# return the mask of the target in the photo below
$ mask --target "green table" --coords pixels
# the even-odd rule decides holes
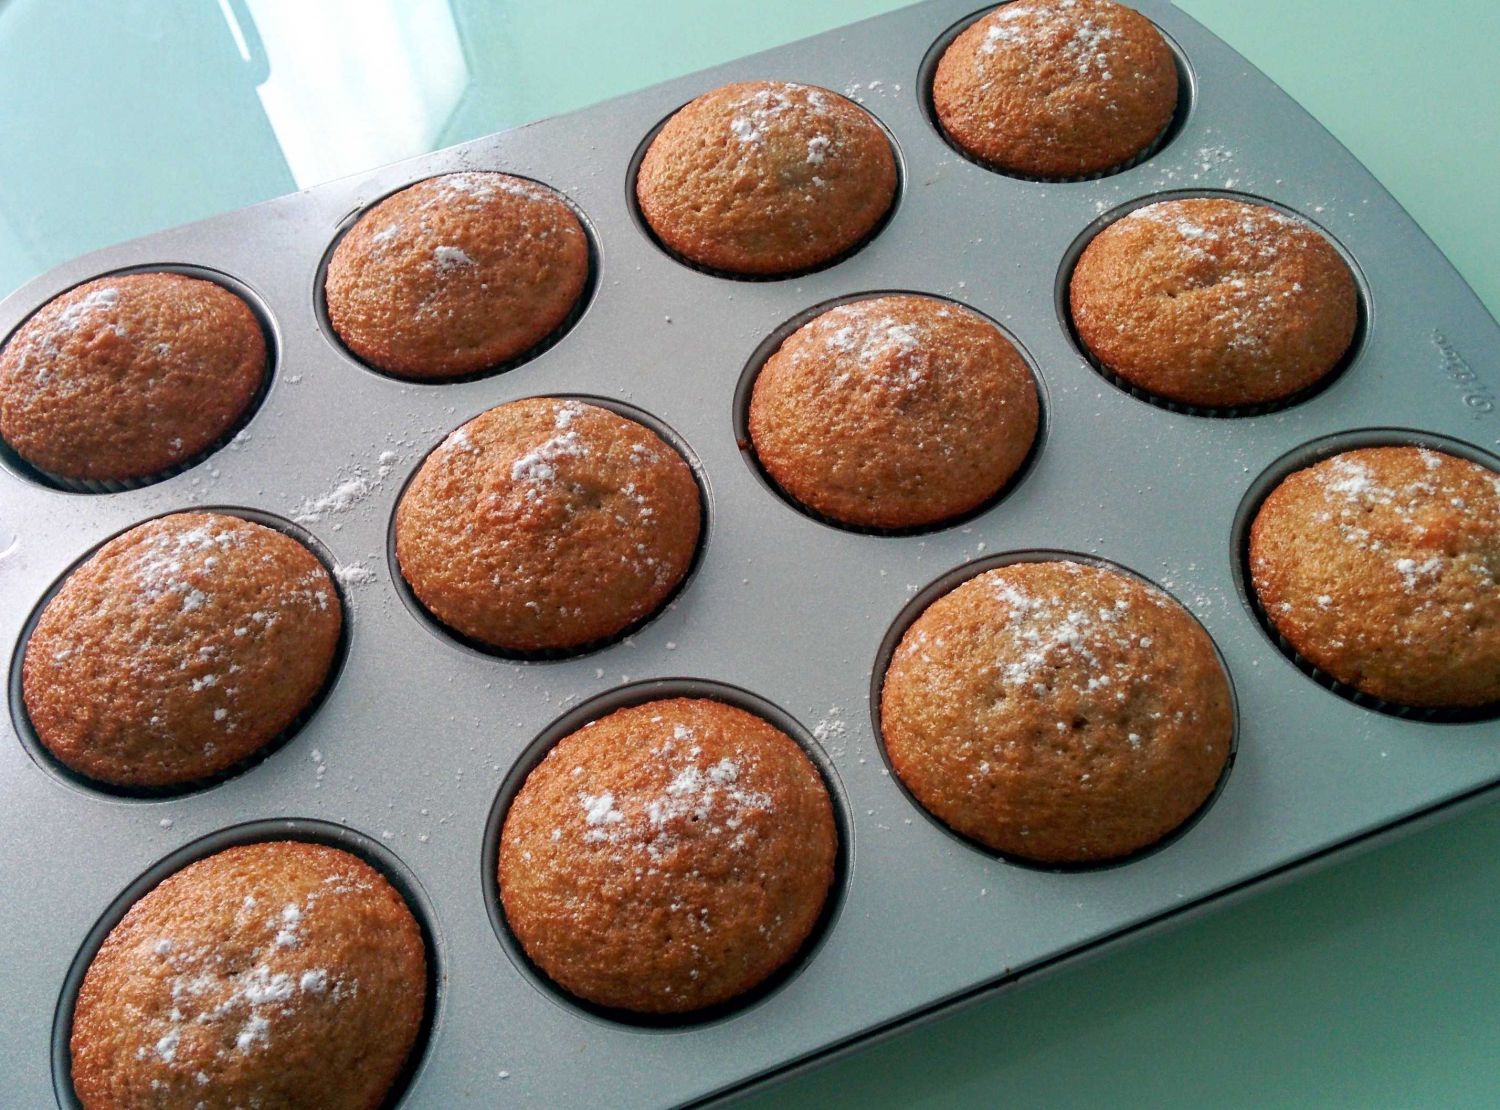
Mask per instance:
[[[764,0],[751,4],[513,0],[0,0],[0,295],[74,254],[595,101],[899,6],[889,0]],[[1500,807],[1490,807],[874,1047],[771,1092],[750,1105],[1033,1106],[1500,1105],[1500,904]],[[1491,0],[1321,0],[1180,0],[1181,5],[1277,80],[1354,151],[1418,219],[1492,309],[1500,308],[1500,80],[1500,5]]]

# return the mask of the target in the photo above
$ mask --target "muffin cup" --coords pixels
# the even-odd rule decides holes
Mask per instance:
[[[1196,81],[1184,51],[1171,36],[1153,23],[1172,56],[1178,80],[1177,102],[1168,121],[1151,141],[1131,158],[1106,168],[1086,174],[1053,176],[1028,174],[991,163],[965,149],[944,127],[936,109],[933,92],[937,68],[944,54],[961,33],[994,10],[992,6],[964,18],[951,26],[932,43],[920,66],[918,80],[923,114],[944,143],[966,160],[992,173],[1018,180],[1044,184],[1064,184],[1094,181],[1113,176],[1136,167],[1158,154],[1183,130],[1196,97]]]
[[[43,612],[76,570],[113,539],[147,521],[138,521],[93,546],[65,570],[36,602],[18,639],[9,670],[7,693],[13,729],[32,761],[58,779],[83,791],[125,799],[148,801],[182,797],[210,789],[248,772],[289,744],[318,711],[339,680],[347,657],[351,634],[352,610],[344,586],[335,572],[335,561],[321,543],[307,531],[270,514],[247,508],[210,506],[171,510],[157,517],[183,511],[216,512],[257,523],[286,535],[304,546],[327,571],[341,610],[342,624],[332,659],[322,685],[284,728],[241,760],[213,774],[178,783],[159,786],[122,785],[95,778],[69,767],[43,744],[33,724],[23,694],[24,663],[31,637]]]
[[[1500,718],[1500,702],[1468,707],[1414,706],[1382,699],[1342,681],[1307,659],[1280,631],[1262,602],[1254,585],[1250,557],[1250,531],[1266,499],[1289,475],[1349,450],[1381,446],[1406,446],[1427,448],[1460,457],[1500,473],[1500,460],[1466,443],[1437,434],[1407,429],[1369,429],[1334,434],[1313,440],[1277,459],[1252,483],[1236,513],[1232,536],[1234,571],[1245,604],[1270,641],[1294,665],[1317,684],[1361,708],[1412,721],[1440,724],[1463,724]]]
[[[502,168],[469,165],[466,169],[428,175],[405,182],[366,202],[343,218],[325,247],[315,274],[311,303],[320,328],[332,346],[358,367],[377,376],[412,386],[438,386],[468,383],[507,373],[536,359],[559,344],[574,329],[587,313],[597,293],[601,263],[596,229],[588,216],[577,202],[559,188],[544,181]],[[524,180],[553,194],[567,206],[578,221],[584,233],[588,270],[582,290],[566,315],[553,329],[530,347],[500,362],[464,373],[425,376],[402,374],[384,369],[364,359],[349,346],[333,325],[328,309],[326,287],[328,270],[336,251],[346,235],[378,205],[396,194],[428,180],[459,172],[498,173]]]
[[[1058,318],[1079,356],[1098,374],[1116,388],[1145,403],[1178,414],[1198,417],[1230,419],[1267,415],[1302,404],[1335,384],[1358,360],[1364,348],[1370,322],[1370,294],[1362,272],[1351,255],[1330,233],[1298,212],[1266,198],[1226,190],[1200,189],[1163,192],[1140,197],[1100,215],[1085,228],[1064,254],[1059,269],[1054,296]],[[1207,406],[1178,401],[1153,392],[1122,377],[1096,356],[1079,334],[1072,314],[1070,293],[1073,274],[1085,250],[1099,233],[1133,212],[1160,202],[1200,198],[1232,200],[1271,208],[1313,229],[1333,246],[1348,267],[1355,283],[1356,330],[1340,359],[1316,381],[1280,399],[1243,405]]]
[[[617,631],[599,639],[567,647],[523,651],[502,647],[474,638],[443,622],[417,595],[402,570],[397,554],[397,514],[405,495],[428,458],[446,441],[447,435],[486,410],[471,415],[437,439],[411,471],[397,493],[387,528],[385,556],[398,597],[423,626],[445,641],[484,656],[522,663],[562,662],[593,654],[633,637],[671,609],[697,575],[713,528],[712,505],[703,464],[684,438],[656,416],[627,403],[594,395],[561,392],[538,395],[566,401],[573,400],[606,410],[645,427],[673,449],[688,466],[699,494],[700,528],[697,546],[680,581],[656,607]]]
[[[889,625],[877,651],[871,673],[868,702],[872,732],[881,759],[890,778],[912,809],[945,835],[979,853],[1026,870],[1056,874],[1070,874],[1107,871],[1128,866],[1163,851],[1184,837],[1215,804],[1227,785],[1237,759],[1241,727],[1239,703],[1234,677],[1217,641],[1188,606],[1154,580],[1125,565],[1100,556],[1065,550],[1043,549],[1019,549],[978,558],[949,569],[916,592]],[[1227,755],[1215,786],[1194,812],[1159,839],[1119,857],[1085,862],[1043,862],[993,848],[953,828],[921,802],[896,771],[886,744],[882,715],[883,692],[888,672],[905,634],[932,604],[972,579],[991,570],[1026,563],[1069,562],[1119,574],[1166,596],[1195,622],[1206,635],[1228,686],[1232,722]]]
[[[944,294],[895,288],[870,290],[841,295],[812,305],[779,324],[759,343],[741,371],[732,400],[736,446],[755,478],[791,508],[827,527],[857,534],[896,538],[933,533],[957,527],[982,516],[1008,498],[1029,476],[1042,452],[1047,437],[1050,405],[1046,382],[1032,353],[1010,329],[974,306]],[[840,306],[887,296],[917,296],[950,303],[980,317],[992,325],[1017,351],[1030,374],[1035,389],[1038,409],[1036,433],[1025,456],[1005,483],[976,505],[938,521],[904,527],[878,527],[853,523],[829,516],[802,502],[781,486],[759,459],[749,428],[749,411],[755,385],[764,366],[793,334],[825,313]]]
[[[568,709],[550,723],[527,746],[502,781],[487,818],[482,849],[483,892],[492,928],[509,961],[537,992],[557,1004],[605,1024],[625,1025],[646,1032],[670,1032],[719,1023],[754,1008],[799,975],[822,947],[841,911],[848,888],[853,832],[849,803],[834,763],[818,739],[793,716],[770,701],[737,686],[706,679],[680,677],[642,680],[611,688]],[[580,998],[552,980],[528,955],[510,925],[501,901],[498,874],[501,834],[511,806],[530,775],[559,742],[589,724],[621,709],[672,698],[708,699],[731,706],[764,720],[792,739],[812,763],[828,794],[837,838],[833,877],[816,924],[795,954],[761,983],[722,1003],[685,1013],[657,1014],[617,1009]]]
[[[56,474],[30,462],[0,436],[0,462],[30,481],[65,492],[85,494],[108,494],[132,491],[154,485],[194,468],[232,443],[250,425],[269,393],[278,361],[279,351],[276,331],[269,313],[255,293],[241,283],[224,274],[198,266],[178,264],[132,266],[91,276],[86,282],[108,277],[148,273],[171,273],[212,282],[239,298],[250,310],[260,327],[266,348],[266,359],[259,384],[241,413],[220,436],[199,452],[168,467],[141,476],[113,479],[85,479]]]
[[[349,827],[314,818],[291,817],[255,820],[210,832],[151,864],[113,899],[83,939],[69,967],[58,998],[51,1028],[51,1070],[57,1105],[64,1110],[83,1110],[73,1086],[71,1036],[78,995],[86,975],[105,940],[133,906],[166,879],[192,864],[230,848],[272,841],[294,841],[318,844],[344,851],[374,868],[396,891],[416,922],[424,944],[427,972],[423,1019],[402,1070],[380,1104],[380,1110],[392,1110],[403,1103],[412,1084],[425,1065],[433,1031],[443,1001],[446,966],[437,939],[436,918],[426,893],[403,861],[379,841]]]
[[[901,147],[895,135],[881,118],[865,105],[833,90],[824,90],[853,104],[868,115],[884,134],[890,147],[896,172],[896,182],[890,204],[885,212],[862,238],[838,254],[815,265],[781,273],[758,274],[723,270],[704,265],[686,257],[667,245],[656,233],[642,211],[637,193],[637,181],[642,163],[653,142],[669,121],[692,101],[685,102],[668,113],[645,133],[628,163],[625,183],[630,217],[642,234],[665,255],[682,266],[710,277],[750,283],[771,283],[797,279],[835,267],[861,252],[881,235],[894,217],[904,198],[906,175]]]

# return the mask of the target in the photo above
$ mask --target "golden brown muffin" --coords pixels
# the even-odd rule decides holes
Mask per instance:
[[[622,709],[563,738],[529,776],[507,813],[500,841],[498,879],[506,920],[529,957],[562,988],[597,1005],[650,1014],[682,1014],[727,1002],[758,986],[796,955],[819,919],[834,876],[837,839],[830,799],[819,773],[795,741],[759,717],[717,701],[678,698]]]
[[[111,932],[90,965],[78,995],[70,1039],[73,1087],[85,1110],[215,1110],[255,1106],[268,1110],[373,1110],[382,1103],[413,1047],[425,1010],[426,960],[421,932],[404,900],[376,870],[347,852],[316,844],[282,840],[230,848],[178,870],[139,900]]]
[[[884,744],[896,774],[922,805],[955,831],[1002,853],[1045,864],[1097,863],[1127,856],[1160,840],[1193,815],[1213,792],[1229,756],[1234,724],[1229,684],[1209,637],[1186,610],[1164,593],[1122,573],[1067,561],[1018,563],[982,573],[932,603],[905,633],[886,671],[880,703]]]
[[[650,144],[639,170],[635,190],[645,221],[666,246],[693,263],[726,272],[761,276],[786,274],[822,265],[856,246],[872,232],[893,203],[897,181],[895,159],[885,133],[867,112],[842,96],[822,88],[785,82],[755,81],[728,85],[700,96],[670,118]]]
[[[896,528],[935,524],[981,505],[1006,485],[1030,452],[1039,421],[1035,381],[1021,356],[995,325],[973,311],[947,301],[915,295],[895,295],[853,302],[830,309],[795,332],[767,362],[756,379],[749,412],[749,429],[757,457],[775,481],[797,501],[834,520],[858,526]]]
[[[1102,230],[1082,253],[1071,279],[1070,302],[1078,336],[1096,359],[1126,382],[1171,401],[1207,407],[1246,406],[1282,400],[1312,386],[1338,365],[1355,335],[1358,302],[1352,272],[1334,247],[1314,229],[1269,207],[1220,198],[1162,201],[1136,210]]]
[[[203,779],[235,765],[284,732],[306,708],[328,678],[343,624],[339,597],[323,564],[301,543],[273,529],[236,517],[213,513],[179,513],[149,521],[111,540],[72,573],[44,609],[25,647],[23,700],[39,740],[57,759],[78,773],[115,785],[158,788]]]
[[[1135,11],[1107,0],[1017,0],[1001,5],[963,31],[945,51],[937,67],[932,91],[935,110],[943,129],[967,154],[1001,171],[1033,177],[1066,178],[1088,176],[1123,166],[1149,149],[1168,127],[1178,101],[1178,80],[1173,55],[1152,23]]]
[[[396,519],[396,553],[403,576],[432,616],[465,636],[506,651],[528,653],[578,648],[612,636],[656,611],[683,579],[695,553],[701,526],[700,492],[686,460],[648,428],[606,409],[571,400],[541,397],[507,403],[484,412],[450,435],[425,461],[399,502]]]
[[[52,476],[83,481],[127,481],[152,477],[195,458],[218,442],[241,420],[262,385],[267,367],[267,347],[259,321],[242,299],[216,283],[167,272],[116,275],[85,283],[49,302],[19,328],[0,353],[0,434],[23,459]]]
[[[417,380],[479,372],[522,355],[557,329],[570,315],[583,292],[589,275],[588,240],[577,215],[555,191],[529,180],[493,172],[460,172],[421,181],[379,202],[340,241],[329,263],[324,290],[330,323],[352,352],[378,369]]]
[[[1375,697],[1402,705],[1439,708],[1477,707],[1500,700],[1500,474],[1465,459],[1415,446],[1363,448],[1340,454],[1288,476],[1264,501],[1251,528],[1250,559],[1253,587],[1263,611],[1295,652],[1340,682]]]

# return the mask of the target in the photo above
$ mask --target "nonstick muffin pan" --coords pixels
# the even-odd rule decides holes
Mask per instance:
[[[1008,178],[960,157],[933,126],[925,93],[936,49],[975,12],[972,0],[935,0],[597,106],[79,258],[30,283],[0,305],[3,336],[50,298],[91,277],[146,266],[222,277],[248,294],[271,332],[274,363],[265,400],[237,438],[192,468],[145,487],[107,494],[59,491],[7,453],[0,474],[6,528],[19,539],[0,555],[0,635],[9,650],[9,708],[0,742],[0,875],[7,893],[0,942],[8,989],[0,1052],[8,1106],[70,1105],[66,1042],[73,989],[91,952],[147,881],[228,843],[286,834],[343,843],[385,868],[414,905],[432,951],[434,1013],[400,1106],[663,1106],[720,1097],[1476,800],[1500,783],[1500,727],[1492,716],[1413,720],[1360,703],[1299,669],[1266,633],[1242,587],[1243,537],[1269,473],[1344,445],[1453,442],[1494,466],[1500,330],[1451,267],[1380,185],[1288,97],[1179,11],[1153,0],[1138,5],[1170,37],[1185,77],[1177,121],[1156,153],[1125,171],[1074,184]],[[588,1010],[556,992],[523,958],[494,909],[494,837],[501,808],[558,729],[648,696],[657,681],[758,706],[815,750],[845,835],[843,866],[825,923],[796,966],[743,1006],[690,1022],[637,1024]],[[878,668],[934,583],[1049,550],[1108,560],[1159,584],[1185,604],[1212,635],[1232,678],[1239,716],[1234,759],[1218,793],[1190,826],[1159,849],[1110,867],[1055,872],[998,858],[954,837],[918,810],[888,773],[877,732]],[[303,529],[339,570],[348,620],[347,656],[324,700],[291,737],[252,767],[187,793],[140,798],[110,793],[62,773],[31,739],[17,690],[24,631],[57,579],[104,540],[151,516],[212,506]],[[425,618],[398,581],[389,546],[393,507],[410,474],[449,430],[498,402],[539,394],[590,397],[645,413],[693,460],[708,509],[698,565],[667,610],[621,640],[565,660],[515,660],[475,650]],[[743,398],[769,338],[816,306],[889,289],[949,296],[995,319],[1017,340],[1040,382],[1043,434],[1024,475],[976,516],[918,534],[865,534],[817,521],[779,496],[744,447]],[[1112,385],[1079,352],[1065,312],[1068,269],[1092,232],[1131,207],[1167,196],[1226,194],[1270,201],[1323,229],[1352,263],[1363,304],[1355,351],[1327,388],[1269,413],[1216,418],[1167,410]],[[585,217],[596,271],[584,310],[540,353],[498,373],[445,384],[404,383],[361,366],[330,334],[317,291],[328,250],[356,214],[383,195],[430,175],[464,168],[507,170],[559,188]],[[643,139],[677,106],[719,84],[758,77],[813,82],[856,97],[890,130],[902,169],[896,210],[868,243],[832,266],[788,280],[742,281],[689,269],[647,235],[633,206],[631,174]]]

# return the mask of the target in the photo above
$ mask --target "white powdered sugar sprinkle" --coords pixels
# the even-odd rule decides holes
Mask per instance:
[[[591,452],[577,432],[570,427],[574,419],[584,411],[578,402],[568,401],[559,406],[554,421],[554,434],[537,446],[515,460],[511,468],[511,477],[513,481],[537,484],[553,481],[557,476],[556,463],[565,457],[587,457]]]
[[[759,88],[742,96],[730,105],[734,112],[729,124],[731,132],[740,143],[753,144],[761,142],[769,130],[780,127],[784,119],[789,124],[808,113],[817,116],[827,116],[832,106],[827,96],[821,89],[792,83],[783,83],[769,88]],[[808,161],[817,165],[827,153],[827,145],[821,147],[817,158],[813,157],[814,138],[808,145]],[[790,93],[805,93],[800,103]]]
[[[342,875],[330,875],[323,886],[266,914],[255,897],[246,895],[236,907],[237,928],[250,939],[259,928],[263,939],[249,950],[249,965],[228,958],[215,943],[192,943],[165,937],[149,942],[151,952],[168,966],[171,1007],[166,1014],[146,1016],[139,1024],[141,1042],[136,1056],[144,1059],[149,1051],[169,1067],[177,1064],[184,1038],[192,1036],[195,1059],[204,1044],[215,1046],[221,1060],[260,1051],[273,1042],[278,1018],[292,1017],[307,998],[318,997],[336,1003],[359,994],[359,984],[320,967],[278,969],[277,964],[301,944],[308,917],[320,898],[369,889],[363,879]],[[203,1086],[210,1078],[198,1070],[194,1080]]]
[[[447,245],[439,245],[434,250],[433,254],[435,267],[439,275],[445,274],[457,270],[475,266],[476,262],[469,254],[459,247]]]
[[[810,326],[823,347],[841,357],[829,364],[835,371],[831,384],[840,387],[857,380],[909,392],[918,389],[927,381],[931,360],[926,348],[927,329],[920,321],[895,315],[881,308],[877,299],[841,305],[826,313]],[[799,347],[795,357],[798,362],[812,356],[820,344]]]
[[[612,792],[606,791],[595,796],[581,791],[578,797],[585,814],[585,820],[590,829],[585,835],[586,840],[603,840],[609,838],[608,826],[621,824],[624,819],[623,814],[614,806],[615,800]]]
[[[1087,18],[1076,20],[1063,14],[1076,7],[1076,0],[1053,0],[1049,3],[1034,1],[1004,5],[987,18],[974,69],[982,75],[986,72],[985,59],[1003,50],[1031,58],[1056,50],[1075,67],[1080,78],[1111,80],[1115,77],[1111,44],[1121,36],[1114,27]]]

